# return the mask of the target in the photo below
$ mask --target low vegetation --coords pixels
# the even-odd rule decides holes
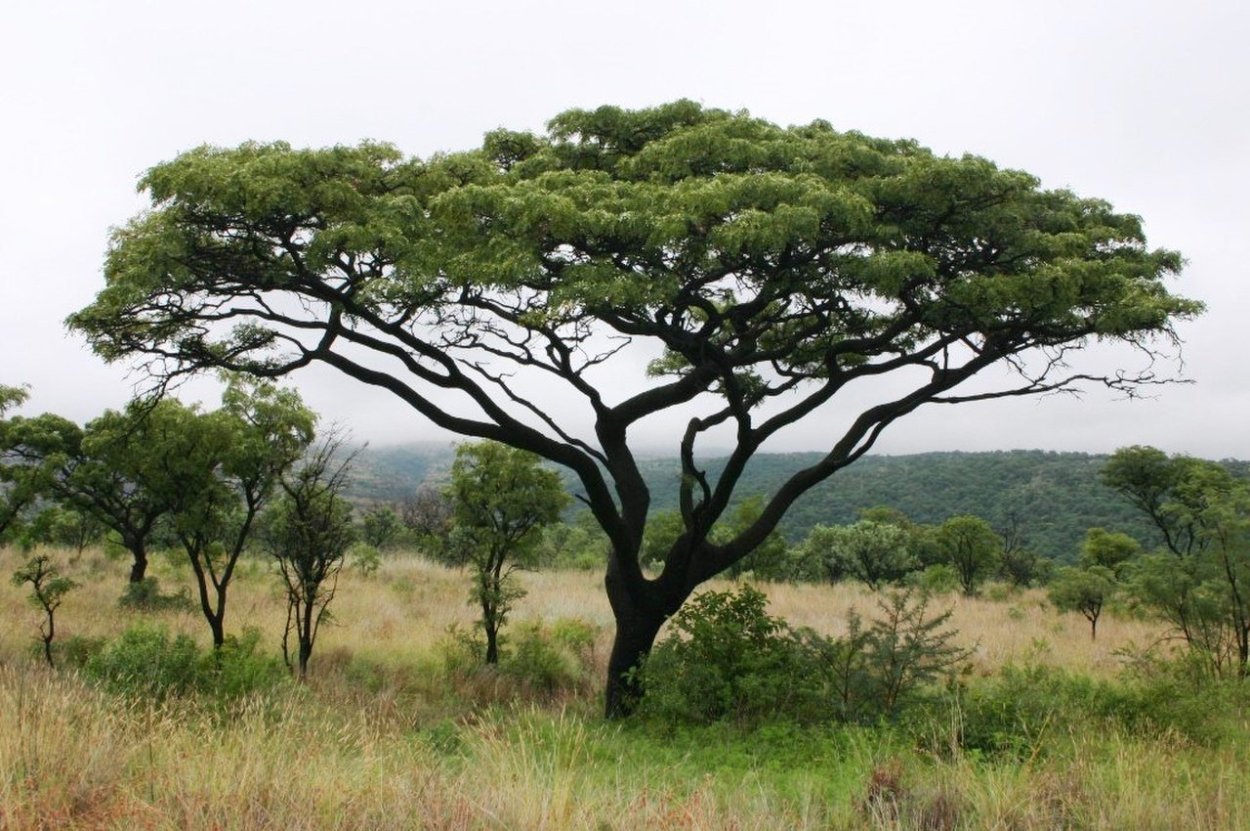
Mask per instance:
[[[662,674],[670,688],[628,724],[604,722],[599,709],[611,617],[596,574],[577,571],[519,572],[522,588],[497,666],[485,666],[470,639],[476,610],[463,603],[467,574],[404,552],[385,555],[373,576],[343,570],[334,625],[323,628],[307,685],[293,683],[279,656],[285,618],[276,575],[263,558],[241,560],[232,601],[238,617],[220,651],[191,608],[117,606],[126,574],[99,549],[48,551],[81,586],[65,595],[57,616],[56,671],[48,670],[35,634],[39,616],[20,585],[0,588],[0,812],[5,828],[704,828],[1234,828],[1250,820],[1250,799],[1240,784],[1250,738],[1244,683],[1212,678],[1167,651],[1161,625],[1118,611],[1106,613],[1092,642],[1083,616],[1055,611],[1042,590],[1011,591],[992,583],[978,597],[875,594],[861,585],[714,583],[663,631],[652,661],[668,660],[669,650],[698,649],[726,676],[684,679]],[[931,661],[885,708],[890,653]],[[832,677],[813,673],[811,661],[856,669],[863,708],[847,707]],[[190,582],[185,557],[156,556],[151,568],[164,587]],[[735,688],[693,719],[670,702],[710,701],[727,676]],[[0,549],[0,567],[12,572],[28,556]]]

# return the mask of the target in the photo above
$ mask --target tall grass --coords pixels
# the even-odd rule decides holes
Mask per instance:
[[[1042,729],[1035,745],[1016,755],[995,755],[964,749],[959,740],[963,705],[953,696],[915,724],[803,729],[780,723],[747,734],[726,726],[676,732],[598,719],[598,685],[610,643],[611,619],[597,574],[531,573],[514,622],[579,617],[597,629],[586,684],[552,692],[528,686],[503,673],[463,673],[449,655],[447,628],[472,626],[467,575],[411,557],[394,557],[375,576],[345,575],[333,609],[338,622],[319,641],[306,688],[292,683],[223,704],[182,697],[153,702],[106,692],[71,668],[50,672],[28,654],[36,620],[19,589],[0,583],[0,828],[686,829],[973,828],[1250,828],[1250,791],[1244,787],[1250,732],[1240,715],[1226,713],[1217,738],[1201,742],[1177,733],[1156,735],[1107,722],[1089,730]],[[1007,663],[1032,662],[1109,680],[1116,674],[1115,649],[1154,641],[1160,632],[1147,622],[1109,618],[1091,644],[1082,618],[1055,614],[1035,591],[998,600],[950,598],[963,641],[976,649],[974,675],[993,679]],[[115,638],[129,624],[153,618],[117,608],[125,570],[93,552],[65,569],[81,584],[58,613],[61,637]],[[770,612],[826,633],[838,634],[851,607],[870,614],[874,597],[853,586],[769,586]],[[249,566],[232,594],[227,629],[258,626],[275,653],[283,621],[271,574],[259,563]],[[207,628],[197,614],[161,613],[156,622],[207,644]],[[154,567],[167,591],[186,581],[173,564]],[[0,573],[17,567],[17,554],[0,550]]]

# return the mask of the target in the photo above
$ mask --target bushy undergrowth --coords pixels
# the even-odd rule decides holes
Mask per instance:
[[[194,610],[195,606],[188,589],[184,587],[176,592],[162,594],[157,577],[148,577],[136,583],[127,583],[117,604],[122,608],[145,612],[188,612]]]
[[[903,707],[924,694],[966,659],[967,653],[951,644],[955,632],[944,629],[950,613],[929,616],[927,595],[908,592],[889,594],[879,604],[879,616],[867,623],[853,611],[848,618],[848,636],[834,639],[807,629],[796,630],[766,612],[766,597],[753,587],[743,586],[738,592],[707,592],[691,600],[671,621],[672,633],[657,645],[638,673],[645,693],[640,706],[644,716],[667,724],[706,724],[725,720],[747,725],[782,720],[810,723],[830,721],[863,723],[894,717]]]
[[[89,657],[81,667],[85,675],[115,693],[153,700],[198,694],[224,699],[235,698],[272,687],[288,676],[279,658],[259,652],[260,631],[246,628],[240,637],[227,637],[225,644],[218,650],[202,650],[192,638],[184,634],[173,636],[164,628],[136,625]]]
[[[1059,668],[1042,665],[1006,666],[996,675],[961,690],[957,703],[960,711],[959,740],[962,749],[1027,758],[1038,754],[1060,737],[1068,738],[1091,732],[1115,731],[1142,737],[1170,736],[1177,740],[1204,744],[1216,742],[1229,733],[1229,722],[1239,720],[1250,705],[1250,692],[1243,683],[1208,679],[1200,684],[1172,674],[1143,677],[1124,676],[1115,680],[1101,680]]]
[[[564,618],[547,624],[537,621],[528,621],[513,627],[501,641],[500,662],[494,666],[484,664],[485,647],[477,630],[468,632],[452,627],[442,645],[443,666],[449,677],[462,693],[492,703],[501,697],[515,696],[529,698],[588,692],[597,680],[594,667],[594,644],[598,629],[580,619]],[[484,694],[487,686],[491,694]]]

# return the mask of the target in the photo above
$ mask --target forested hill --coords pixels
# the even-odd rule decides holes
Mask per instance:
[[[881,505],[896,508],[918,523],[938,523],[954,515],[971,514],[982,517],[1001,530],[1013,514],[1028,545],[1045,556],[1063,561],[1073,558],[1087,529],[1096,526],[1125,531],[1152,545],[1151,529],[1121,497],[1100,483],[1098,473],[1108,458],[1104,455],[1034,451],[1012,451],[987,453],[941,452],[902,456],[866,456],[805,495],[791,508],[782,530],[792,540],[804,537],[813,525],[854,522],[860,509]],[[771,493],[793,471],[817,461],[818,453],[762,455],[748,469],[740,493]],[[674,504],[678,480],[672,462],[656,461],[647,465],[656,504]]]
[[[942,452],[900,456],[867,456],[831,478],[795,503],[782,527],[789,540],[802,539],[813,525],[853,522],[859,509],[880,505],[895,507],[919,523],[938,523],[953,515],[974,513],[1000,528],[1014,515],[1028,544],[1041,554],[1063,561],[1072,560],[1087,529],[1096,526],[1128,532],[1152,547],[1155,543],[1150,527],[1117,495],[1099,483],[1098,472],[1107,459],[1105,455],[1035,451],[1010,451],[985,453]],[[356,496],[371,500],[398,500],[425,481],[439,481],[449,467],[453,451],[447,444],[368,449],[358,458]],[[817,460],[818,453],[760,454],[747,469],[738,492],[741,496],[772,493],[788,474]],[[657,510],[675,505],[679,478],[675,459],[652,459],[641,462]],[[722,462],[712,461],[707,468],[714,474]],[[1231,463],[1245,473],[1247,463]]]

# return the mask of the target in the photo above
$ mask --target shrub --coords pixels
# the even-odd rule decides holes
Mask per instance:
[[[671,621],[673,632],[655,647],[640,671],[645,693],[641,713],[672,724],[730,721],[753,725],[764,721],[787,720],[803,723],[829,720],[867,722],[894,716],[966,659],[967,652],[951,644],[956,632],[945,629],[950,613],[928,616],[928,596],[909,591],[892,593],[879,602],[880,616],[867,623],[853,611],[849,616],[849,634],[843,639],[828,638],[809,630],[795,630],[766,613],[764,595],[747,585],[735,593],[708,592],[689,602]]]
[[[126,630],[118,639],[106,645],[102,651],[90,658],[84,668],[87,675],[96,679],[113,692],[154,699],[187,694],[196,688],[201,657],[199,649],[192,638],[184,634],[173,637],[163,628],[148,626],[136,626]]]
[[[141,581],[127,584],[117,604],[122,608],[143,612],[162,612],[166,611],[185,612],[193,611],[196,606],[188,589],[184,587],[177,592],[166,594],[161,592],[157,578],[147,577]]]
[[[191,637],[181,634],[172,637],[163,627],[137,626],[127,630],[117,639],[106,645],[85,662],[84,671],[87,676],[95,679],[112,692],[153,700],[204,693],[222,699],[234,698],[271,687],[287,675],[278,658],[258,654],[259,631],[249,628],[239,637],[227,637],[221,649],[203,652]]]
[[[531,690],[550,693],[565,689],[573,689],[584,683],[588,676],[587,668],[576,653],[557,640],[552,631],[544,628],[538,621],[517,625],[499,665],[499,672],[516,680]]]
[[[348,547],[346,554],[351,565],[362,577],[371,577],[377,573],[381,564],[381,553],[377,547],[366,542],[357,542]]]
[[[639,671],[645,695],[641,703],[642,714],[669,723],[706,723],[723,720],[752,724],[784,717],[814,721],[827,710],[811,653],[803,641],[785,623],[766,614],[764,594],[746,584],[736,592],[706,592],[689,601],[670,621],[673,632],[655,647]]]
[[[1222,734],[1221,719],[1212,717],[1213,713],[1232,717],[1248,703],[1245,690],[1236,682],[1215,682],[1198,688],[1168,675],[1145,679],[1126,676],[1114,681],[1098,680],[1062,669],[1040,665],[1006,666],[999,676],[974,685],[962,695],[962,730],[959,743],[966,749],[1025,758],[1036,754],[1040,748],[1054,745],[1042,739],[1058,735],[1075,736],[1114,729],[1141,736],[1156,736],[1165,732],[1200,744],[1218,741]]]

